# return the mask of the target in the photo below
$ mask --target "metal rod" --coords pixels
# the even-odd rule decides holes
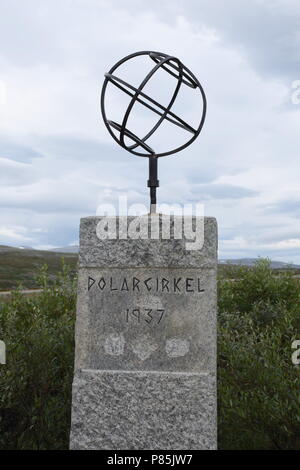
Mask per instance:
[[[149,159],[149,173],[148,186],[150,189],[150,213],[156,213],[156,203],[157,205],[156,196],[156,188],[159,187],[159,181],[157,178],[157,166],[158,158],[155,156],[150,156]]]

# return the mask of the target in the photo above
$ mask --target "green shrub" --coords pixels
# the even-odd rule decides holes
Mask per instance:
[[[219,285],[219,311],[223,312],[226,311],[246,313],[252,311],[254,304],[261,301],[267,301],[272,304],[282,303],[289,309],[299,304],[299,282],[293,278],[293,271],[286,271],[279,276],[275,275],[270,266],[270,260],[266,259],[262,259],[257,261],[255,266],[250,269],[244,266],[236,267],[233,272],[235,277],[232,279],[221,279]],[[226,275],[229,276],[229,271]]]
[[[218,354],[218,394],[219,448],[226,449],[300,449],[300,368],[292,364],[291,357],[292,352],[291,345],[292,341],[300,338],[300,285],[289,272],[281,277],[273,275],[268,260],[262,260],[251,270],[241,269],[238,281],[223,280],[219,282]]]
[[[26,297],[18,291],[14,292],[11,301],[1,304],[0,317],[0,338],[5,341],[7,350],[7,364],[0,367],[0,449],[59,449],[68,448],[68,440],[70,421],[71,384],[73,372],[73,367],[75,303],[75,293],[74,280],[70,279],[68,268],[63,264],[62,271],[57,280],[50,282],[46,267],[43,268],[38,277],[40,285],[44,290],[39,296]]]

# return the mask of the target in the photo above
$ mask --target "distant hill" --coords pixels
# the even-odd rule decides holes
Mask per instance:
[[[4,245],[0,245],[0,253],[3,253],[13,251],[19,250],[19,248],[17,247],[13,247]]]
[[[79,245],[72,245],[64,246],[46,250],[36,250],[33,248],[25,246],[13,247],[4,245],[0,245],[0,254],[4,252],[10,251],[14,251],[18,250],[19,252],[23,251],[25,255],[28,250],[32,253],[33,250],[36,253],[61,253],[78,254],[79,250]],[[240,258],[238,259],[219,259],[218,263],[222,265],[235,265],[248,266],[250,267],[255,265],[259,258]],[[271,269],[284,269],[289,268],[296,269],[300,269],[300,265],[273,260],[271,262]]]
[[[217,263],[224,265],[235,265],[248,266],[250,267],[255,265],[259,258],[241,258],[239,259],[220,259]],[[299,269],[300,265],[292,264],[279,261],[271,261],[271,268],[274,269],[287,269],[285,268]],[[69,245],[71,246],[60,247],[48,251],[63,253],[78,253],[79,249],[79,245]]]
[[[48,251],[63,253],[78,253],[79,249],[79,246],[77,245],[70,245],[68,246],[55,248]]]
[[[0,245],[0,253],[5,252],[12,251],[25,250],[36,251],[34,248],[26,246],[20,246],[16,247],[14,246]]]
[[[258,258],[242,258],[238,259],[223,259],[219,260],[219,264],[226,265],[235,265],[248,266],[250,267],[255,265],[255,263],[260,259]],[[271,268],[274,269],[284,269],[288,268],[295,269],[299,269],[300,265],[293,264],[277,261],[271,261]]]
[[[70,266],[72,272],[76,273],[77,269],[77,265],[78,255],[74,253],[57,253],[49,251],[37,250],[30,248],[22,248],[0,245],[0,291],[15,289],[21,282],[24,289],[28,289],[37,288],[38,286],[35,278],[39,270],[44,264],[48,264],[48,269],[50,276],[55,277],[61,268],[62,258],[64,258],[66,264]]]

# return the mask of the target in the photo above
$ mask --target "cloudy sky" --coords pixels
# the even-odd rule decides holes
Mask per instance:
[[[205,89],[208,101],[207,119],[200,137],[187,149],[177,155],[160,159],[159,166],[160,187],[158,191],[160,203],[183,204],[202,202],[205,206],[205,214],[218,218],[221,258],[268,256],[274,259],[300,263],[300,175],[299,152],[300,96],[300,5],[298,0],[115,0],[0,0],[0,244],[46,248],[78,243],[79,217],[95,214],[100,203],[117,203],[119,195],[127,195],[130,203],[148,203],[147,176],[147,159],[135,157],[123,150],[111,139],[100,117],[99,98],[104,74],[120,58],[139,50],[161,51],[179,57],[196,75]],[[181,116],[194,117],[199,113],[195,100],[195,109],[182,103],[178,108]],[[147,125],[150,116],[142,117],[141,110],[137,110],[137,120],[140,126]],[[119,103],[112,94],[112,112]]]

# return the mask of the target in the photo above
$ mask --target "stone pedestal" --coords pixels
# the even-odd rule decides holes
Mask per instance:
[[[215,449],[217,444],[216,421],[216,280],[217,258],[217,226],[214,218],[193,219],[190,228],[197,232],[203,228],[204,239],[194,244],[186,234],[178,240],[179,218],[171,217],[170,237],[161,216],[153,215],[142,219],[149,231],[147,239],[143,228],[138,233],[136,219],[119,217],[115,228],[111,219],[89,217],[81,220],[76,335],[75,369],[73,387],[71,441],[71,449],[167,449]],[[109,225],[106,240],[103,224],[106,220]],[[131,238],[134,230],[137,236]]]

